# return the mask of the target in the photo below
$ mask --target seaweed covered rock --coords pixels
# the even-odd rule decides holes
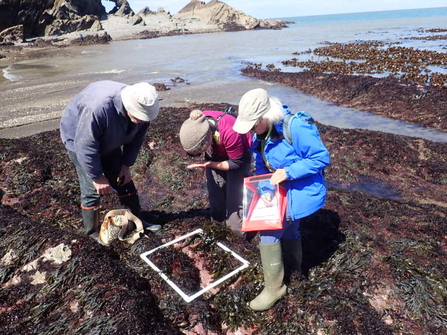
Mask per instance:
[[[370,76],[356,76],[335,73],[331,74],[309,71],[293,73],[265,70],[260,69],[259,63],[246,67],[243,71],[244,75],[272,82],[281,83],[296,88],[305,93],[310,94],[345,107],[353,108],[393,119],[409,122],[422,126],[444,131],[447,129],[447,115],[445,111],[447,104],[447,89],[439,87],[425,87],[417,83],[388,77],[384,78],[374,78]]]
[[[151,329],[157,334],[172,334],[181,333],[167,322],[158,308],[149,283],[119,261],[119,257],[89,238],[62,230],[43,222],[35,221],[18,213],[9,207],[0,204],[0,216],[7,218],[8,224],[0,226],[1,293],[0,322],[3,334],[34,334],[91,333],[124,334],[147,333],[147,329]]]
[[[100,328],[110,333],[149,334],[322,334],[439,334],[447,332],[446,249],[447,205],[444,198],[447,179],[447,144],[365,130],[342,129],[319,125],[321,136],[331,155],[331,166],[324,171],[329,188],[326,207],[301,221],[303,244],[303,275],[293,274],[288,282],[288,293],[268,312],[254,313],[246,304],[262,290],[263,279],[256,237],[251,243],[238,238],[225,228],[210,222],[204,171],[185,169],[187,165],[197,160],[183,153],[178,137],[179,128],[192,109],[224,109],[227,104],[196,104],[185,107],[162,108],[160,115],[152,124],[133,172],[146,220],[163,226],[161,233],[144,235],[131,246],[116,241],[107,249],[78,231],[81,227],[78,188],[75,171],[68,159],[57,130],[15,140],[0,139],[0,173],[5,177],[0,181],[1,215],[9,218],[0,228],[0,286],[0,323],[7,334],[28,333],[94,332]],[[238,265],[234,260],[214,246],[219,241],[250,262],[249,268],[187,304],[152,268],[141,259],[141,254],[198,228],[203,228],[202,237],[158,251],[151,259],[187,294],[192,294]],[[114,195],[101,198],[101,217],[120,203]]]

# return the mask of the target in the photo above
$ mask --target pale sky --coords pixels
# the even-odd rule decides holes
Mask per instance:
[[[232,7],[258,19],[265,18],[271,18],[301,16],[362,12],[407,9],[442,7],[447,7],[447,0],[340,0],[238,0],[228,0],[224,2]],[[155,11],[161,6],[172,14],[175,14],[190,2],[190,0],[127,0],[135,13],[148,6],[150,10]],[[113,3],[106,0],[101,1],[108,11],[113,7]],[[209,0],[203,2],[209,3]]]

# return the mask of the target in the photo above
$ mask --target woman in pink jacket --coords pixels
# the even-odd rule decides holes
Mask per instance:
[[[188,118],[181,127],[179,136],[182,146],[187,153],[194,156],[204,154],[203,162],[189,165],[188,168],[205,168],[209,197],[211,220],[224,224],[236,234],[242,236],[241,228],[242,222],[243,178],[249,175],[252,156],[249,150],[251,143],[251,134],[239,134],[232,129],[236,119],[232,114],[220,111],[207,111],[193,110]]]

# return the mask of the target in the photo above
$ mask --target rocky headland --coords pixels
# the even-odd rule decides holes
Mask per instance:
[[[110,0],[116,5],[108,14],[100,0],[72,0],[37,2],[30,7],[27,1],[19,0],[9,0],[4,4],[0,4],[0,58],[26,58],[31,56],[32,49],[52,46],[59,47],[70,45],[107,43],[113,40],[152,38],[163,36],[228,31],[234,31],[258,29],[280,29],[286,27],[288,23],[280,20],[260,20],[245,14],[218,0],[212,0],[207,3],[200,1],[192,0],[176,14],[172,14],[159,7],[155,12],[147,7],[135,13],[126,0]]]

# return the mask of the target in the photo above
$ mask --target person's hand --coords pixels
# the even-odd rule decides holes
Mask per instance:
[[[188,169],[199,168],[205,168],[209,166],[210,166],[211,162],[212,161],[205,161],[207,162],[199,163],[191,164],[187,166]]]
[[[118,179],[121,180],[123,179],[122,177],[124,177],[124,179],[123,183],[120,185],[118,186],[120,186],[124,185],[128,183],[132,180],[131,176],[130,167],[123,165],[121,168]]]
[[[105,176],[103,175],[93,180],[93,184],[96,190],[99,195],[104,195],[112,193],[112,188],[109,182]]]
[[[285,169],[277,169],[273,174],[270,180],[271,184],[273,185],[277,185],[286,180],[286,174]]]
[[[268,192],[266,192],[262,194],[261,197],[262,200],[265,205],[265,206],[269,207],[273,206],[273,205],[272,201],[273,197],[272,193]]]

